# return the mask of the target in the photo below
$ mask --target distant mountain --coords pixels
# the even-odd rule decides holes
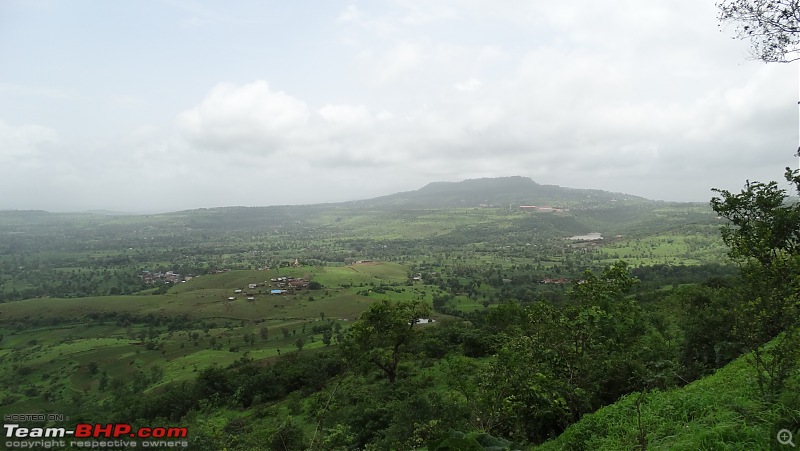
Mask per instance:
[[[642,197],[593,189],[578,189],[538,184],[528,177],[513,176],[509,177],[470,179],[459,182],[432,182],[419,189],[369,199],[337,203],[302,205],[278,205],[258,207],[226,207],[204,208],[164,213],[135,213],[105,210],[94,210],[77,213],[52,213],[40,210],[0,210],[0,224],[58,221],[65,216],[91,218],[96,221],[104,221],[114,218],[152,216],[170,218],[185,223],[189,227],[203,228],[209,224],[216,225],[229,222],[231,227],[238,227],[248,224],[289,224],[304,220],[330,209],[350,208],[401,209],[440,209],[455,208],[527,206],[562,208],[591,208],[605,206],[640,205],[657,203]]]
[[[519,206],[523,205],[559,207],[565,208],[613,203],[649,203],[653,201],[640,197],[627,194],[615,193],[599,190],[566,188],[555,185],[541,185],[526,177],[512,176],[510,177],[469,179],[459,182],[433,182],[417,190],[405,192],[364,200],[344,203],[355,206],[369,208],[391,207],[398,208],[440,208],[494,206]]]
[[[96,215],[109,216],[127,216],[136,215],[137,213],[126,212],[118,211],[103,209],[96,209],[94,210],[86,210],[85,213]]]

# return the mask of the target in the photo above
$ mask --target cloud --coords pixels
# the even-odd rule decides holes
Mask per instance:
[[[359,77],[369,93],[369,103],[322,103],[315,106],[312,98],[281,93],[292,102],[268,99],[274,92],[265,81],[213,90],[193,112],[213,103],[214,116],[183,112],[178,121],[189,144],[200,148],[239,149],[262,155],[282,155],[308,167],[389,169],[400,178],[423,173],[434,179],[517,174],[541,176],[549,183],[576,184],[573,179],[615,184],[620,177],[634,179],[675,169],[678,181],[687,167],[715,164],[722,154],[743,159],[758,159],[752,147],[758,129],[786,113],[775,101],[758,98],[783,75],[769,70],[749,81],[752,69],[719,81],[725,71],[716,65],[718,58],[688,44],[701,38],[718,37],[715,26],[663,6],[630,4],[609,15],[608,5],[518,4],[519,8],[497,8],[482,2],[466,2],[463,8],[454,8],[452,2],[433,9],[413,0],[403,0],[384,10],[348,6],[337,18],[350,38]],[[442,39],[432,27],[462,26],[482,19],[513,27],[494,39]],[[298,112],[287,126],[270,128],[266,120],[253,120],[255,109],[238,97],[260,104],[286,104],[284,110]],[[630,30],[638,30],[636,39],[631,38]],[[248,149],[244,142],[260,143]]]
[[[271,90],[266,81],[257,81],[240,87],[229,83],[221,83],[214,87],[198,106],[182,112],[177,117],[177,126],[187,141],[198,148],[222,151],[245,151],[258,152],[266,155],[281,151],[303,128],[309,119],[311,112],[305,103],[280,91]]]
[[[0,86],[3,120],[0,124],[0,188],[38,194],[49,205],[101,202],[108,209],[118,200],[142,209],[237,204],[257,205],[351,199],[416,188],[431,181],[512,175],[530,176],[542,183],[623,191],[661,199],[705,200],[712,185],[735,190],[744,179],[779,178],[797,146],[797,67],[765,65],[745,61],[746,45],[717,30],[715,5],[691,0],[545,2],[465,0],[387,0],[321,8],[303,15],[292,8],[258,2],[218,10],[192,0],[171,0],[137,21],[157,17],[180,34],[150,36],[169,45],[148,48],[147,56],[133,59],[145,69],[160,67],[165,77],[145,78],[136,70],[121,70],[108,78],[107,58],[82,59],[78,68],[59,60],[59,85],[41,85],[41,74],[53,73],[53,65],[27,69],[32,44],[9,30],[9,44],[25,56]],[[93,50],[92,55],[127,46],[117,41]],[[33,171],[38,180],[25,179]]]
[[[255,157],[282,158],[296,169],[340,171],[345,177],[360,168],[410,180],[423,175],[432,180],[519,174],[533,176],[543,182],[572,186],[578,184],[638,193],[649,178],[663,178],[666,170],[673,174],[671,182],[685,186],[684,177],[699,191],[711,182],[697,178],[697,168],[722,168],[749,160],[750,167],[779,164],[780,158],[767,158],[760,149],[764,146],[779,146],[783,135],[765,136],[760,131],[770,127],[783,131],[791,117],[779,101],[781,87],[774,82],[783,76],[780,68],[764,67],[744,85],[713,86],[700,96],[666,99],[651,80],[641,80],[629,72],[621,72],[601,58],[584,55],[575,58],[546,50],[522,59],[516,70],[500,82],[485,86],[474,77],[458,83],[463,88],[482,87],[463,97],[458,89],[442,92],[422,106],[402,112],[382,111],[376,115],[366,104],[325,104],[319,107],[309,106],[310,102],[281,92],[281,102],[296,120],[280,122],[281,126],[253,118],[280,115],[268,107],[269,114],[257,114],[257,106],[275,97],[265,81],[238,86],[227,84],[212,89],[201,105],[181,114],[178,123],[203,123],[213,129],[189,134],[188,145],[208,149],[239,149]],[[281,143],[279,151],[264,153],[261,146],[242,146],[241,141]],[[215,124],[241,123],[239,134],[214,132]],[[213,121],[197,111],[214,111]],[[643,97],[632,102],[631,91]],[[654,183],[649,195],[658,198]],[[591,69],[593,77],[579,76]],[[660,185],[660,192],[675,192]],[[760,97],[773,90],[768,100]]]

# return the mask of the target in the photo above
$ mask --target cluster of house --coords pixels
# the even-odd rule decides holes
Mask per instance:
[[[545,213],[553,213],[566,212],[570,210],[566,208],[551,207],[549,206],[534,206],[522,205],[518,207],[523,210],[538,212]]]
[[[303,278],[285,277],[279,277],[270,279],[269,287],[278,287],[269,290],[270,295],[281,295],[293,290],[305,288],[309,287],[309,281]],[[244,295],[248,301],[253,302],[255,299],[256,294],[260,293],[258,288],[267,285],[267,281],[263,283],[249,283],[247,289],[234,289],[234,295]],[[238,298],[235,296],[229,296],[226,301],[233,301]]]
[[[193,275],[183,275],[172,271],[160,272],[142,271],[140,277],[145,283],[152,284],[159,283],[159,282],[176,284],[177,283],[185,282],[192,279]]]
[[[277,278],[272,278],[270,281],[276,286],[281,289],[297,289],[306,288],[309,286],[309,282],[303,278],[285,277],[279,277]],[[271,290],[274,291],[287,291],[285,290]],[[272,293],[275,294],[282,294],[280,293]]]
[[[254,283],[250,283],[246,292],[242,289],[235,289],[233,294],[240,294],[238,295],[245,294],[248,301],[255,301],[255,294],[256,294],[253,290],[257,289],[261,284]],[[236,299],[236,297],[229,297],[228,300],[231,301]]]
[[[276,286],[279,288],[270,290],[270,295],[281,295],[293,290],[309,287],[308,286],[310,282],[302,278],[286,277],[278,277],[270,280],[270,286]],[[247,292],[242,289],[235,289],[233,294],[246,295],[248,301],[254,301],[255,297],[257,293],[253,291],[260,286],[264,286],[267,284],[249,283]],[[232,296],[227,299],[231,301],[236,299],[236,296]]]

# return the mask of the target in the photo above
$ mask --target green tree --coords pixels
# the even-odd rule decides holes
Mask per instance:
[[[740,354],[742,346],[734,335],[735,315],[735,291],[727,287],[715,288],[697,285],[678,288],[673,296],[678,299],[681,309],[679,323],[683,333],[680,349],[679,360],[686,380],[694,380],[728,363]]]
[[[288,418],[272,433],[268,441],[269,449],[283,451],[298,451],[306,449],[306,438],[302,428],[293,422],[292,418]]]
[[[626,393],[643,388],[640,382],[644,377],[645,357],[637,354],[646,332],[645,322],[640,308],[626,295],[635,281],[628,273],[626,263],[620,262],[607,268],[599,276],[587,271],[573,287],[568,304],[560,308],[541,302],[534,303],[503,323],[510,324],[496,358],[481,375],[478,386],[485,413],[486,431],[517,440],[541,441],[561,431],[584,414],[592,411]],[[506,315],[515,312],[512,305],[504,308]],[[494,317],[502,317],[499,312]]]
[[[426,318],[430,313],[430,307],[419,301],[411,301],[391,302],[384,300],[371,306],[350,329],[343,348],[347,357],[355,361],[379,368],[386,376],[390,384],[394,384],[396,380],[398,367],[406,349],[410,346],[416,337],[416,332],[414,328],[420,318]]]
[[[789,203],[786,190],[779,188],[777,182],[762,183],[748,181],[740,194],[733,194],[725,190],[712,189],[721,196],[712,198],[710,202],[713,209],[720,215],[729,220],[729,224],[723,226],[721,230],[723,240],[730,250],[731,257],[738,261],[756,260],[763,266],[770,266],[790,255],[796,255],[800,249],[800,205],[796,203]],[[800,193],[800,176],[797,171],[793,171],[787,168],[785,176],[788,182],[794,183]]]
[[[761,183],[748,181],[741,193],[733,194],[724,190],[713,190],[721,196],[712,198],[711,205],[716,212],[730,222],[721,229],[723,240],[730,250],[729,255],[740,267],[742,287],[739,291],[735,311],[734,336],[751,352],[748,356],[755,367],[760,389],[766,397],[778,393],[789,373],[796,367],[800,343],[797,329],[800,310],[800,203],[790,201],[787,191],[778,187],[777,182]],[[800,173],[787,168],[785,177],[800,193]],[[767,347],[761,347],[777,336],[778,340]]]
[[[109,377],[105,370],[101,370],[99,378],[98,381],[98,390],[103,391],[107,388],[109,380]]]

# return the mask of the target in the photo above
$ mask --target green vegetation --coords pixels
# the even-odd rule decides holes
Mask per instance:
[[[492,182],[482,198],[474,184],[460,197],[487,205],[435,204],[457,196],[449,184],[360,203],[297,207],[211,209],[143,217],[112,217],[0,211],[0,359],[0,410],[3,414],[59,412],[81,421],[184,425],[190,429],[190,449],[313,449],[592,449],[765,448],[779,429],[796,426],[797,351],[798,229],[800,211],[775,184],[750,183],[741,194],[721,193],[711,206],[659,203],[609,194],[563,191],[516,179]],[[564,211],[533,212],[495,203],[544,204],[518,187],[549,195]],[[605,239],[588,242],[569,237],[598,231]],[[786,174],[800,189],[796,173]]]
[[[766,403],[761,401],[753,370],[745,356],[711,375],[682,388],[664,391],[655,390],[627,395],[615,403],[586,416],[555,439],[535,449],[540,450],[605,450],[636,449],[661,450],[688,449],[736,449],[745,450],[777,448],[776,434],[780,429],[798,430],[798,418],[796,413],[800,407],[795,396],[788,395],[779,403]],[[796,378],[791,387],[798,387]]]

